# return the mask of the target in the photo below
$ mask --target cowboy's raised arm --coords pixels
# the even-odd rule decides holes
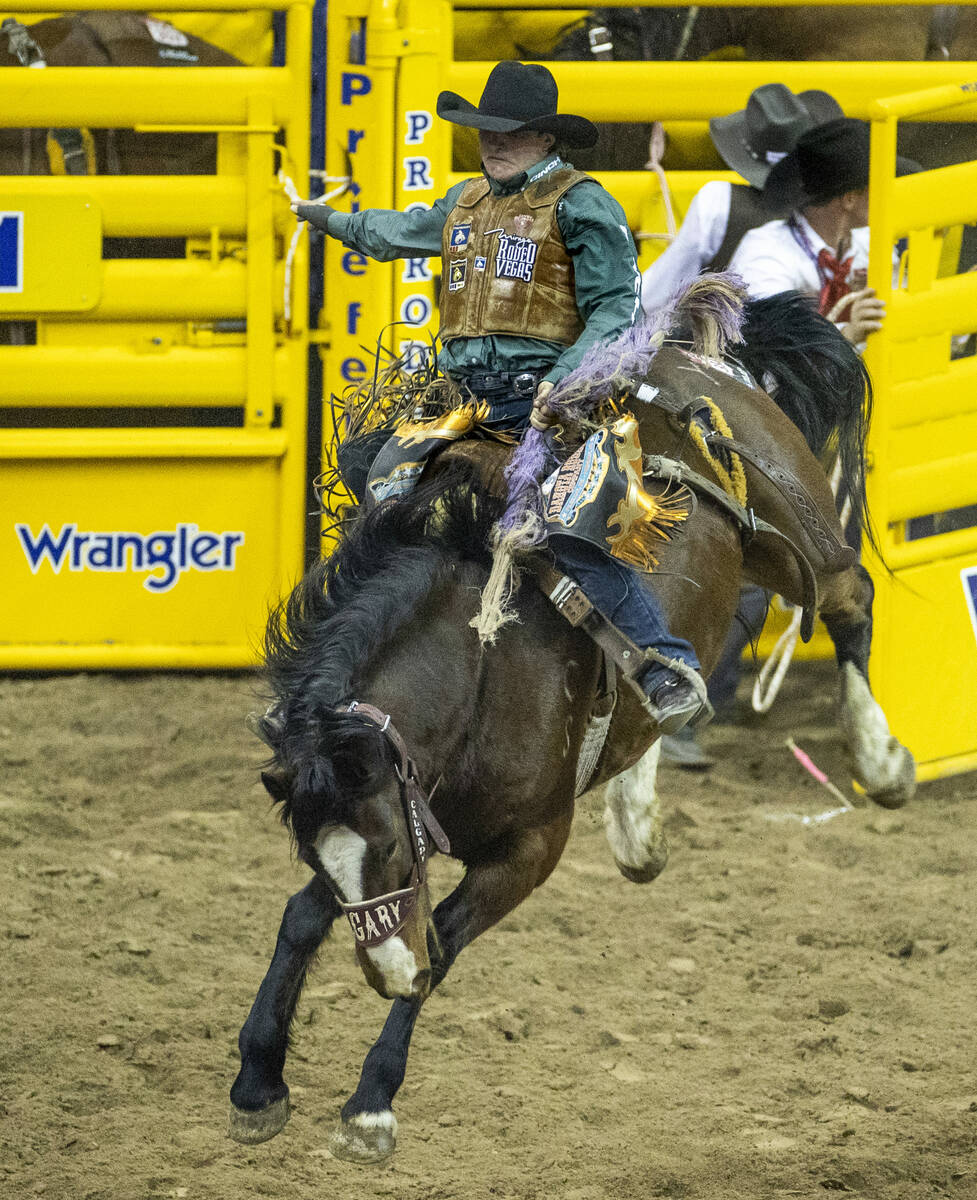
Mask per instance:
[[[407,212],[369,208],[353,213],[342,213],[325,204],[299,202],[291,204],[292,210],[298,217],[352,249],[380,262],[402,258],[440,256],[442,231],[448,213],[454,208],[457,198],[464,186],[463,182],[453,186],[444,197],[437,199],[430,208],[417,208]]]

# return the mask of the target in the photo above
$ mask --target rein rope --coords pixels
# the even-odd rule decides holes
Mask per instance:
[[[394,767],[400,786],[400,795],[412,852],[413,864],[408,885],[404,888],[359,902],[350,904],[338,901],[349,922],[358,945],[367,948],[379,946],[397,934],[415,910],[419,894],[427,879],[428,834],[442,854],[450,854],[450,842],[429,807],[429,801],[437,785],[426,796],[419,782],[414,762],[401,735],[393,724],[390,715],[371,705],[353,700],[340,711],[359,714],[375,724],[391,745],[397,757]]]

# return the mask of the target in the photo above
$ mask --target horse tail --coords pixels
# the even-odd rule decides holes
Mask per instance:
[[[770,394],[778,406],[800,430],[812,452],[821,455],[832,436],[836,439],[841,470],[838,496],[849,495],[863,534],[878,552],[867,506],[865,490],[866,459],[865,442],[872,409],[872,384],[861,356],[827,319],[815,311],[809,299],[794,291],[747,302],[742,330],[743,342],[733,353]]]

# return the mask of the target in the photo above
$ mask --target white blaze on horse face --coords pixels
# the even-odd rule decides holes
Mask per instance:
[[[363,837],[346,826],[330,826],[321,832],[314,847],[324,870],[342,891],[347,903],[358,903],[366,899],[363,892],[363,865],[368,844]],[[384,982],[386,993],[391,996],[410,997],[418,971],[417,961],[413,953],[398,935],[379,945],[365,950]]]
[[[330,826],[321,831],[315,846],[316,853],[323,868],[342,891],[347,903],[357,903],[363,901],[363,867],[367,846],[366,839],[347,826]]]
[[[414,982],[418,973],[417,961],[413,953],[400,936],[395,936],[378,946],[367,949],[366,953],[383,979],[387,996],[409,998],[413,993]]]

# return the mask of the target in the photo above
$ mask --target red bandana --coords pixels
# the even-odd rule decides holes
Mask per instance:
[[[823,282],[819,296],[818,311],[822,314],[828,314],[838,301],[851,291],[849,279],[853,259],[851,255],[840,262],[826,248],[819,251],[817,261],[819,275]]]

